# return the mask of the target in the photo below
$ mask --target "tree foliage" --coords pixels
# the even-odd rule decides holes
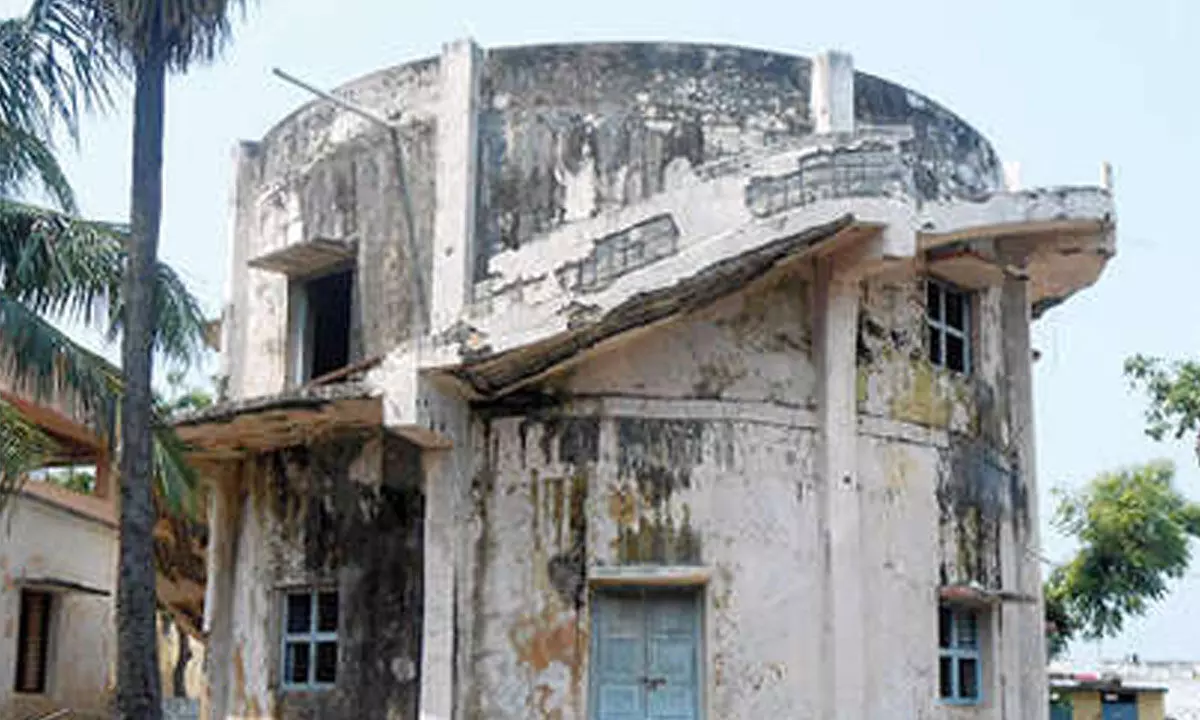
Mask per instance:
[[[1169,435],[1176,439],[1200,432],[1200,362],[1188,361],[1168,361],[1136,354],[1125,362],[1125,373],[1134,387],[1147,395],[1149,404],[1145,414],[1147,434],[1156,440],[1162,440]],[[1200,437],[1196,447],[1200,450]]]
[[[37,403],[66,400],[91,419],[96,433],[116,443],[116,423],[124,388],[121,370],[78,345],[51,321],[65,321],[101,329],[111,341],[119,337],[125,326],[127,299],[122,280],[128,257],[128,226],[83,220],[74,215],[75,198],[54,156],[50,139],[54,127],[63,127],[75,138],[81,111],[110,103],[109,87],[117,78],[117,64],[95,49],[91,6],[83,0],[35,0],[24,16],[0,21],[0,372],[15,392]],[[173,269],[160,263],[155,274],[154,349],[160,356],[184,364],[198,356],[202,348],[203,318],[197,301]],[[55,454],[54,440],[30,423],[12,403],[0,397],[0,510],[28,472]],[[178,505],[186,498],[193,480],[170,428],[160,419],[155,426],[158,491]],[[59,209],[40,208],[17,200],[19,194],[39,184]]]
[[[26,15],[0,21],[0,196],[12,198],[33,187],[40,187],[62,210],[75,210],[74,195],[54,154],[51,141],[53,127],[64,127],[72,139],[78,138],[78,122],[83,110],[107,106],[110,100],[109,91],[118,69],[103,53],[95,53],[87,9],[76,0],[33,0]]]
[[[52,318],[102,329],[111,340],[122,333],[126,303],[122,278],[126,255],[124,226],[75,219],[65,214],[0,199],[0,375],[15,380],[13,390],[36,402],[52,402],[64,396],[92,420],[94,432],[115,444],[118,435],[116,424],[125,382],[119,368],[81,346],[48,320]],[[174,270],[160,262],[157,277],[154,346],[160,356],[183,367],[201,354],[205,321],[198,302]],[[53,453],[53,441],[27,424],[10,404],[0,398],[0,509],[26,473]],[[154,425],[156,490],[174,507],[186,511],[194,477],[164,415]]]
[[[248,3],[244,0],[74,0],[75,4],[90,11],[88,22],[94,36],[104,42],[109,51],[109,56],[125,62],[136,68],[138,64],[154,56],[160,56],[169,72],[187,72],[194,64],[210,62],[218,57],[231,37],[231,16],[234,9],[243,9]]]
[[[1200,506],[1186,499],[1173,485],[1174,466],[1167,462],[1155,462],[1100,475],[1080,490],[1059,493],[1054,522],[1057,529],[1080,544],[1073,558],[1053,570],[1045,585],[1046,613],[1051,654],[1059,654],[1072,639],[1094,639],[1119,634],[1128,619],[1139,617],[1168,593],[1170,581],[1184,575],[1191,560],[1189,538],[1200,535]]]

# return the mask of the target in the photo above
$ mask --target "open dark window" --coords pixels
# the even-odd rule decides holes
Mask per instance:
[[[926,323],[928,331],[928,349],[930,361],[936,366],[960,373],[970,373],[972,360],[971,353],[971,294],[944,282],[929,278],[926,285]]]
[[[295,376],[299,383],[307,382],[344,368],[349,364],[351,335],[354,279],[354,270],[345,270],[300,282],[293,292],[293,300],[296,304],[293,320],[293,333]]]
[[[17,665],[14,689],[18,693],[41,694],[46,691],[49,653],[50,626],[52,603],[52,594],[45,592],[25,590],[21,592],[17,653]]]

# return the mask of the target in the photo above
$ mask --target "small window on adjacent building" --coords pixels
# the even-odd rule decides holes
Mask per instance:
[[[20,597],[19,625],[17,651],[17,666],[14,690],[19,693],[41,694],[46,692],[47,687],[50,633],[53,598],[50,593],[27,590],[22,590]]]
[[[317,590],[286,593],[284,597],[283,618],[283,686],[288,689],[307,690],[331,688],[336,682],[338,659],[338,594],[332,591]]]
[[[292,290],[293,314],[292,338],[294,374],[298,385],[344,368],[349,364],[354,280],[354,270],[345,270],[297,283]]]
[[[979,631],[980,615],[978,611],[968,608],[942,605],[939,609],[939,696],[945,703],[972,704],[979,702],[981,695],[980,689],[982,672]]]
[[[927,318],[929,359],[934,365],[958,372],[967,373],[971,372],[971,294],[939,280],[927,279],[927,294],[926,317]]]

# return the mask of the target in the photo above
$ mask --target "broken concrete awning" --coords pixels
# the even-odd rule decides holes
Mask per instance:
[[[582,353],[625,334],[705,306],[728,294],[739,290],[784,263],[804,257],[840,234],[860,237],[876,232],[878,228],[858,225],[852,216],[846,215],[832,221],[774,240],[741,255],[715,262],[697,273],[668,286],[634,295],[595,321],[579,320],[573,329],[533,345],[477,359],[469,359],[453,373],[485,397],[500,395],[519,384],[557,367]]]
[[[274,395],[224,403],[180,418],[176,424],[177,435],[191,448],[189,455],[194,461],[219,461],[286,447],[303,445],[317,439],[342,432],[382,426],[382,398],[358,382],[345,383],[299,389]]]
[[[1002,603],[1034,603],[1038,599],[1034,596],[1005,590],[984,588],[980,586],[964,584],[942,586],[939,590],[939,600],[948,603],[955,603],[964,605],[981,606],[992,605]]]
[[[106,597],[112,595],[110,590],[90,586],[86,584],[54,576],[26,578],[16,583],[23,589],[34,591],[62,593],[78,593]]]
[[[292,277],[311,275],[354,260],[356,251],[355,243],[346,241],[322,239],[313,239],[303,242],[292,243],[252,259],[247,263],[249,267],[282,274]]]

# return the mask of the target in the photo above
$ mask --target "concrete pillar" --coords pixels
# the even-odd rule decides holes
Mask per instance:
[[[120,493],[115,491],[113,479],[116,475],[111,456],[107,450],[100,452],[96,460],[93,495],[99,498],[112,501],[115,506],[116,500]]]
[[[454,411],[443,413],[447,423],[444,433],[454,440],[451,447],[425,450],[421,455],[425,479],[426,513],[424,525],[424,590],[420,709],[421,720],[451,720],[454,711],[455,623],[457,585],[456,580],[461,554],[458,547],[471,469],[469,430],[469,410],[466,403],[443,397],[443,406],[454,405]]]
[[[228,711],[229,694],[228,681],[232,665],[232,628],[234,568],[241,507],[241,493],[243,466],[239,464],[235,470],[222,477],[215,478],[210,495],[208,519],[209,538],[207,556],[204,620],[204,631],[208,637],[207,657],[205,661],[205,692],[201,699],[201,717],[213,720],[224,720]]]
[[[468,299],[472,274],[477,156],[477,109],[482,53],[473,41],[464,38],[444,46],[441,56],[441,103],[438,117],[435,227],[431,308],[432,331],[436,333],[446,330],[458,320]]]
[[[832,133],[853,133],[855,129],[854,102],[854,69],[852,57],[848,54],[836,51],[824,51],[813,58],[810,89],[810,103],[815,132],[819,134]]]
[[[233,398],[245,395],[244,359],[246,350],[246,328],[250,302],[249,271],[247,263],[258,233],[253,190],[257,185],[257,163],[258,143],[240,141],[232,152],[234,169],[233,190],[229,199],[230,232],[227,270],[223,295],[219,375],[225,379],[225,392]]]
[[[1044,667],[1046,663],[1041,576],[1038,554],[1040,543],[1034,419],[1032,399],[1032,354],[1030,336],[1031,317],[1028,280],[1007,275],[1003,283],[1001,301],[1001,328],[1003,335],[1003,360],[1008,389],[1008,419],[1011,442],[1016,451],[1018,467],[1028,498],[1028,518],[1017,526],[1022,530],[1015,534],[1017,592],[1038,598],[1036,603],[1009,604],[1004,607],[1003,626],[1013,641],[1003,662],[1008,675],[1006,686],[1015,690],[1017,710],[1013,717],[1044,717],[1048,703],[1048,687]],[[1024,267],[1024,257],[1002,257],[1005,263]]]
[[[832,257],[816,261],[814,337],[817,341],[820,383],[819,408],[822,431],[822,454],[820,468],[824,498],[824,541],[826,545],[824,616],[826,620],[823,647],[826,677],[821,680],[825,690],[822,716],[857,720],[865,717],[866,644],[863,629],[863,587],[861,545],[861,487],[857,473],[856,341],[859,298],[857,266],[847,268]]]

